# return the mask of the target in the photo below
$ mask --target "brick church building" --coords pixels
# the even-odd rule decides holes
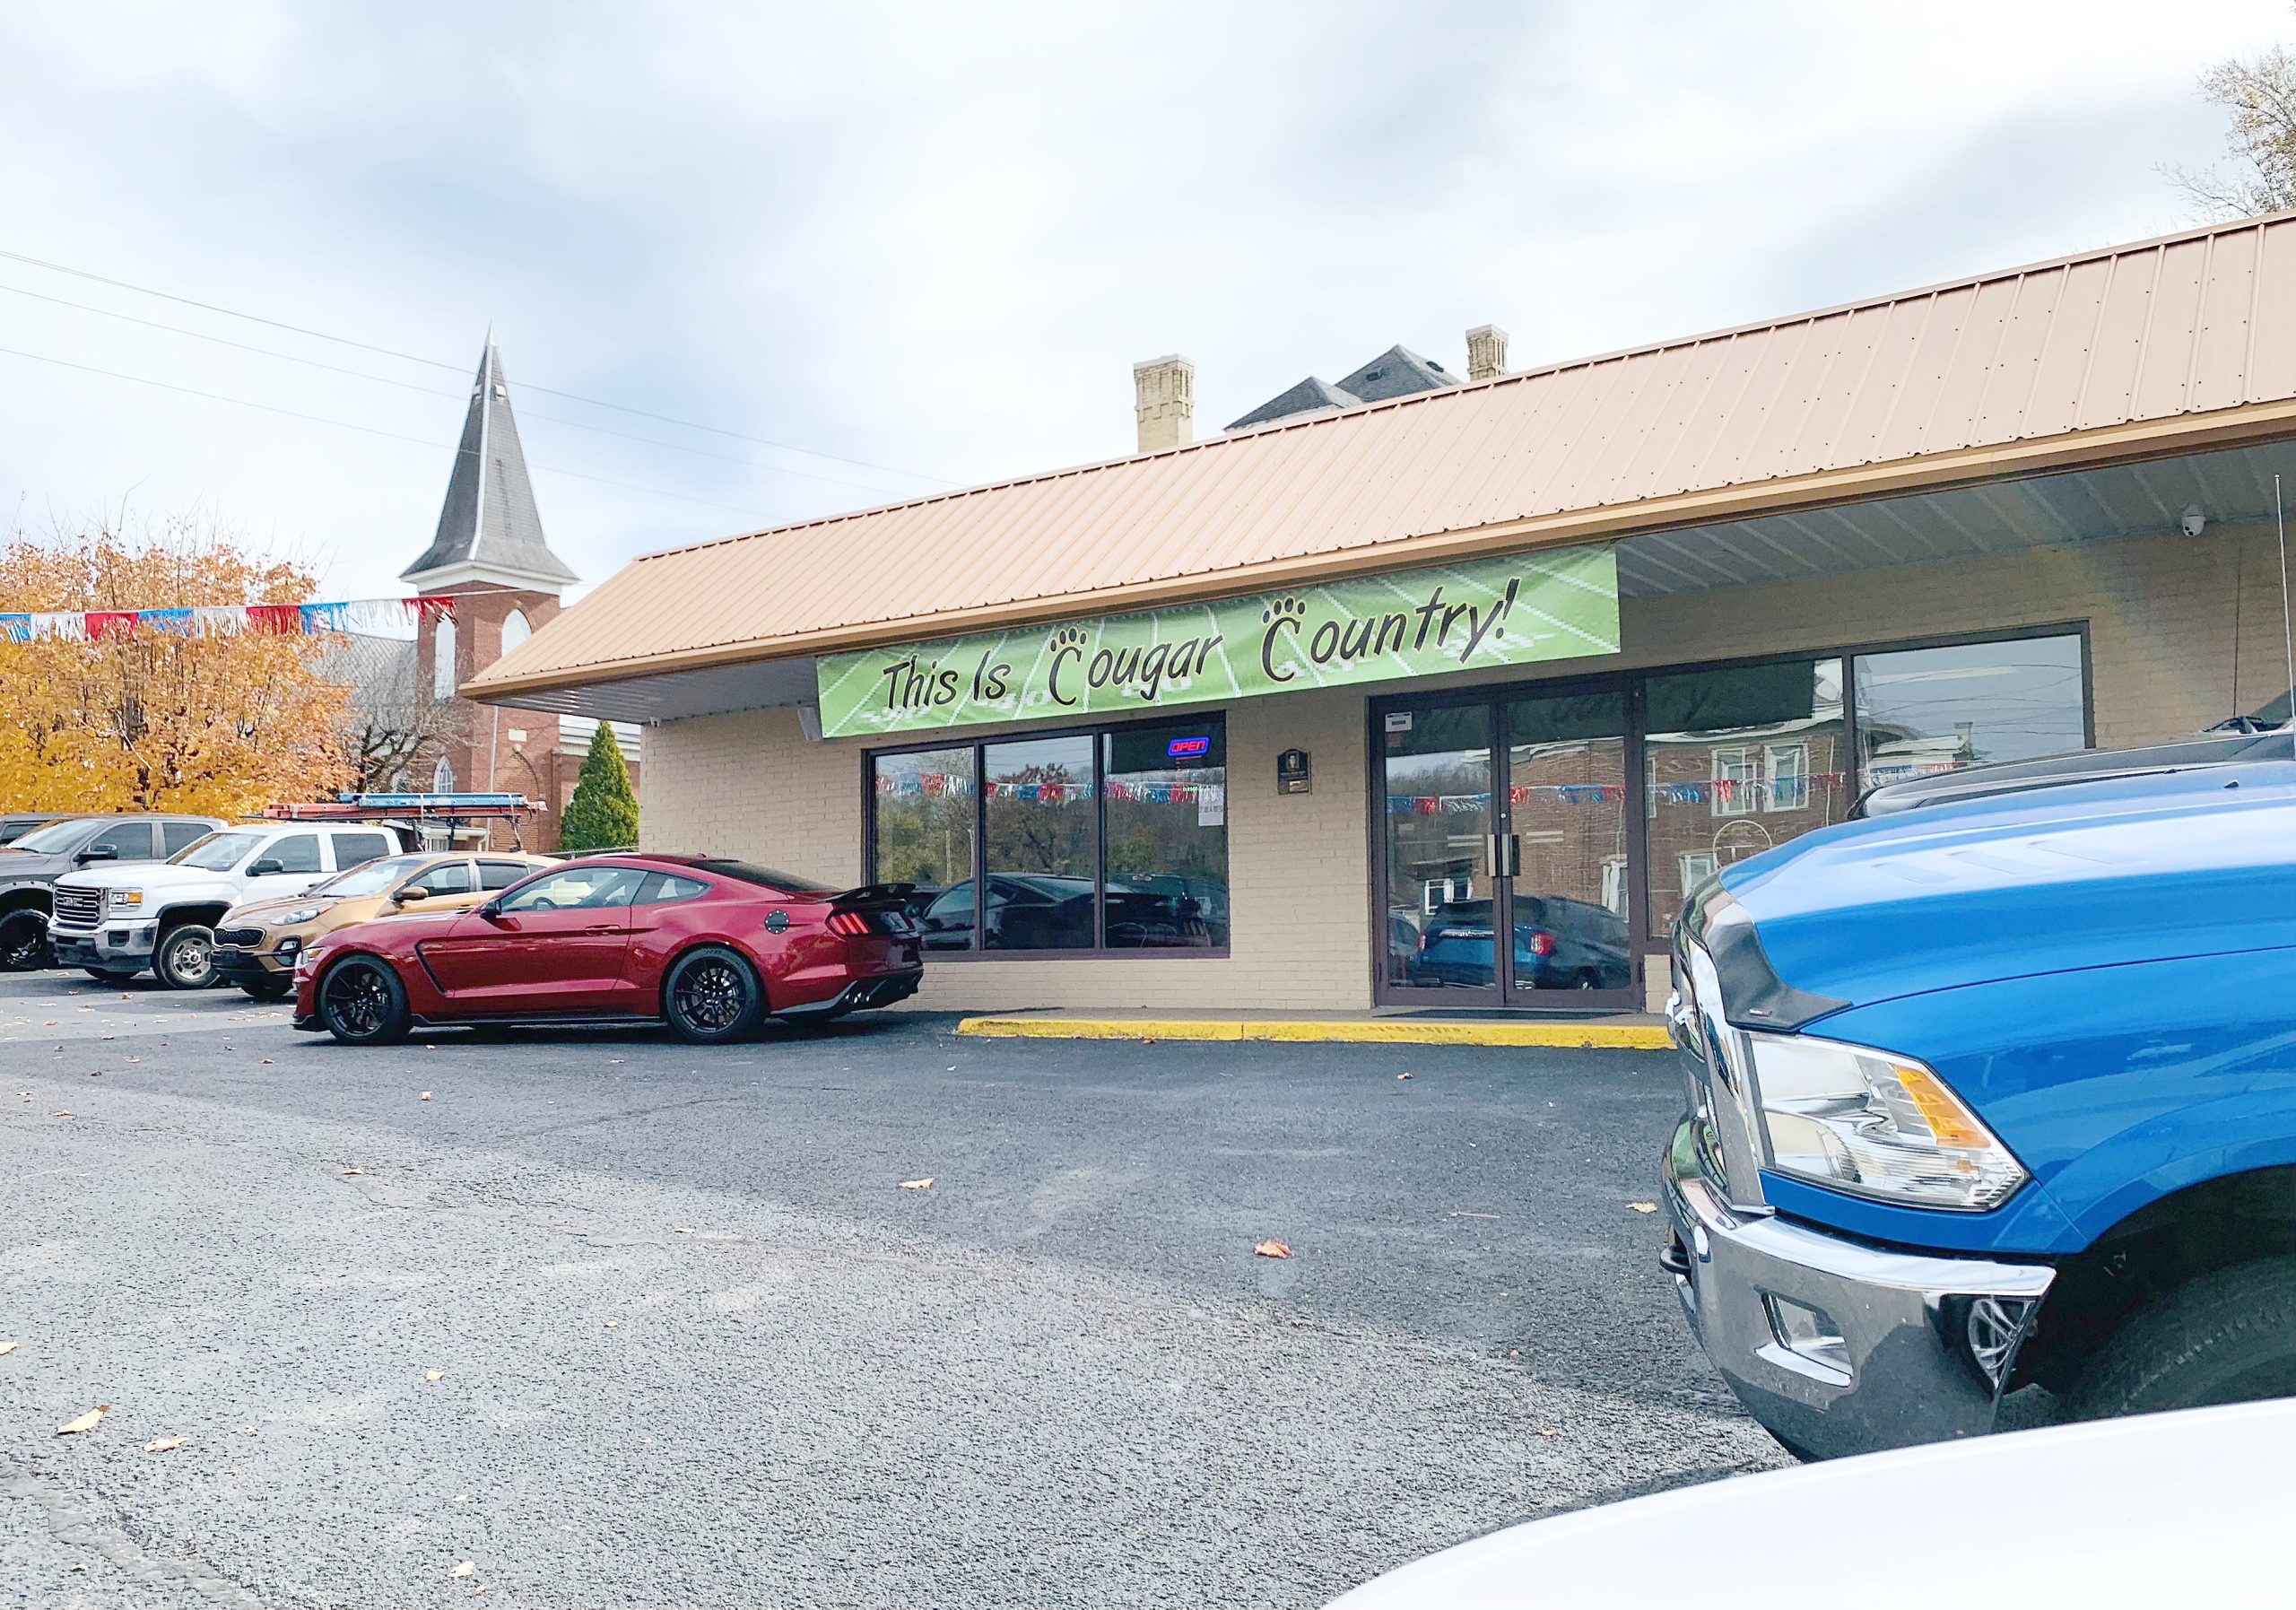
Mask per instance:
[[[564,589],[580,579],[548,544],[535,500],[497,345],[490,334],[474,384],[436,533],[430,545],[400,577],[423,595],[454,598],[453,618],[425,615],[419,628],[411,666],[414,697],[432,703],[438,737],[423,753],[430,773],[407,779],[408,786],[434,791],[514,792],[525,795],[536,807],[520,836],[527,849],[555,849],[561,817],[596,724],[588,718],[473,703],[459,697],[460,686],[559,614]],[[639,729],[618,722],[613,728],[634,778],[639,767]]]

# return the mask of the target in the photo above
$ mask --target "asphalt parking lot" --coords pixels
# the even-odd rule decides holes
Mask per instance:
[[[958,1040],[948,1018],[885,1014],[709,1051],[642,1034],[446,1034],[383,1051],[343,1049],[229,991],[187,996],[48,974],[0,978],[0,1336],[18,1344],[0,1362],[0,1604],[55,1606],[432,1605],[470,1597],[513,1606],[1312,1604],[1390,1565],[1516,1520],[1616,1494],[1783,1462],[1696,1357],[1653,1258],[1659,1225],[1639,1212],[1679,1087],[1661,1054],[1277,1045],[1149,1045]],[[102,1403],[111,1413],[83,1436],[55,1429]]]

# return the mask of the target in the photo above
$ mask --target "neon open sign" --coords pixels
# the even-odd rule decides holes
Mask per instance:
[[[1208,755],[1211,744],[1209,736],[1187,736],[1170,739],[1167,747],[1168,757],[1174,760],[1198,759]]]

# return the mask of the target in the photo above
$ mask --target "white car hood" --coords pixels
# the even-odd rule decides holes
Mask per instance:
[[[139,862],[90,866],[66,875],[57,880],[57,887],[107,889],[127,886],[147,890],[218,886],[235,886],[235,875],[161,862]]]
[[[1523,1524],[1406,1565],[1335,1600],[1329,1610],[1776,1610],[1793,1605],[1841,1602],[1866,1610],[1937,1610],[1941,1605],[2078,1606],[2086,1609],[2284,1603],[2290,1450],[2296,1448],[2296,1398],[1987,1436],[1718,1481]]]

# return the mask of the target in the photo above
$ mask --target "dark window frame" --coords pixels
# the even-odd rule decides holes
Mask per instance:
[[[919,736],[916,742],[863,749],[860,758],[865,882],[876,882],[878,844],[874,785],[877,761],[883,757],[961,748],[970,752],[974,771],[972,879],[974,885],[973,947],[963,951],[922,950],[926,962],[973,963],[1016,961],[1138,960],[1222,960],[1231,955],[1231,944],[1194,947],[1109,946],[1106,934],[1108,875],[1105,734],[1188,724],[1200,712],[1184,711],[1040,729],[1000,730],[969,737],[959,728]],[[1077,736],[1091,739],[1095,840],[1093,944],[1090,946],[1061,949],[986,949],[987,822],[985,750],[995,744]],[[1230,812],[1234,799],[1233,757],[1228,749],[1225,707],[1200,711],[1205,725],[1218,723]],[[1233,906],[1232,857],[1230,854],[1231,935]],[[1223,850],[1233,846],[1223,827]]]

